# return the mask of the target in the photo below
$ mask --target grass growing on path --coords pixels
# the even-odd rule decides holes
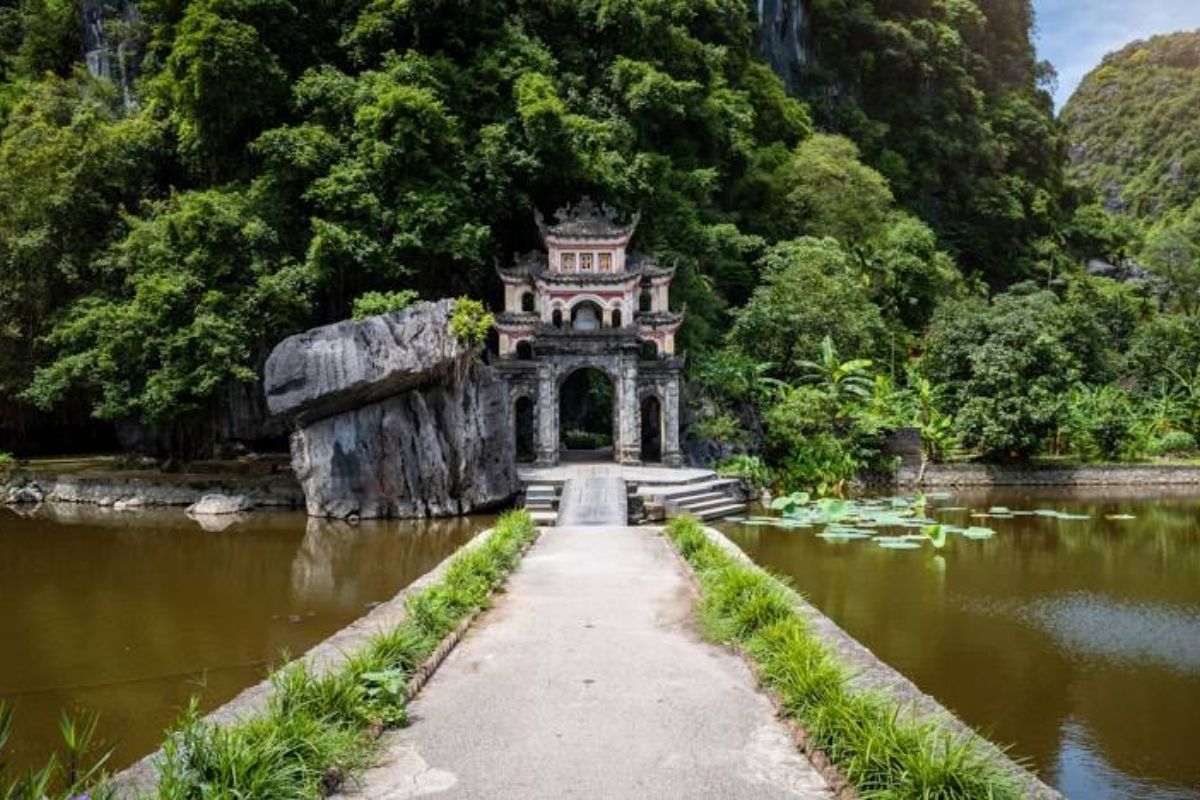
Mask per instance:
[[[709,539],[699,522],[682,516],[668,523],[666,533],[695,571],[702,587],[701,624],[712,639],[743,647],[758,663],[763,681],[778,694],[787,714],[806,729],[814,746],[824,751],[862,798],[920,798],[924,800],[970,798],[1018,798],[1024,795],[1013,776],[980,746],[980,741],[946,730],[935,721],[917,719],[906,706],[881,693],[860,691],[850,687],[849,672],[814,633],[795,607],[790,591],[778,580],[756,567],[739,561]]]
[[[374,637],[365,648],[334,673],[315,676],[302,661],[288,666],[271,675],[272,691],[264,713],[229,726],[217,726],[202,719],[195,702],[167,738],[159,771],[158,798],[176,800],[223,797],[267,798],[283,800],[318,797],[332,792],[347,774],[367,765],[376,749],[374,730],[406,724],[407,685],[414,672],[461,622],[488,604],[491,594],[516,565],[523,549],[535,537],[535,525],[527,512],[519,511],[503,515],[485,544],[454,557],[441,582],[407,598],[408,617],[397,628]]]

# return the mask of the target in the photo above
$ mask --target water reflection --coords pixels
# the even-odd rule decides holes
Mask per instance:
[[[81,506],[46,507],[25,518],[0,508],[0,694],[18,705],[15,738],[17,763],[31,763],[54,744],[54,721],[60,709],[85,708],[101,711],[101,735],[119,745],[115,766],[129,763],[158,744],[162,730],[197,690],[208,708],[218,705],[261,677],[268,663],[284,652],[301,653],[429,570],[487,523],[488,519],[347,524],[313,521],[291,513],[257,513],[234,519],[222,530],[207,530],[178,510],[113,511]]]
[[[729,526],[726,531],[760,563],[790,577],[811,600],[879,655],[984,732],[1012,745],[1069,795],[1089,798],[1200,797],[1200,764],[1193,739],[1200,714],[1200,499],[1194,496],[1136,497],[1043,490],[958,494],[948,503],[982,510],[998,504],[1015,509],[1052,508],[1091,516],[1087,521],[1025,517],[973,520],[969,511],[938,513],[938,518],[956,524],[987,524],[998,536],[982,542],[953,537],[945,550],[888,551],[866,542],[829,543],[806,531]],[[1134,520],[1105,519],[1116,514],[1133,514]]]

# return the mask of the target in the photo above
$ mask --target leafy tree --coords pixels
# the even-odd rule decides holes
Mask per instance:
[[[269,344],[298,329],[307,311],[313,281],[302,265],[284,255],[267,209],[258,206],[253,191],[227,189],[183,194],[169,201],[152,218],[134,221],[128,235],[114,250],[107,267],[119,280],[112,291],[91,293],[75,303],[48,337],[58,353],[57,359],[38,370],[26,396],[40,407],[49,407],[71,390],[83,390],[95,397],[94,415],[102,419],[140,418],[156,424],[172,423],[205,410],[215,394],[230,382],[255,380],[255,369]]]
[[[120,118],[119,100],[111,84],[79,75],[61,79],[51,75],[31,84],[0,135],[0,395],[13,396],[29,379],[34,368],[48,355],[42,339],[57,314],[73,298],[102,284],[108,278],[96,263],[105,250],[123,234],[126,223],[121,212],[134,211],[152,191],[151,179],[164,148],[161,129],[151,120],[142,117]]]
[[[1173,212],[1167,215],[1150,230],[1141,256],[1148,266],[1164,279],[1170,288],[1170,301],[1173,306],[1190,315],[1200,312],[1200,202],[1196,202],[1188,213]]]
[[[977,448],[995,458],[1026,458],[1036,453],[1057,428],[1063,415],[1065,393],[1081,376],[1078,358],[1071,351],[1065,334],[1070,323],[1064,306],[1054,294],[1025,284],[997,297],[989,304],[973,301],[951,303],[938,311],[926,341],[926,356],[921,367],[931,380],[946,385],[949,405],[958,408],[957,424],[965,446]]]
[[[797,359],[806,354],[819,352],[823,340],[828,337],[838,351],[865,357],[879,352],[885,329],[881,313],[858,278],[850,255],[833,239],[804,238],[775,245],[762,259],[763,283],[736,316],[729,340],[754,360],[776,364],[780,374],[784,378],[798,378]]]

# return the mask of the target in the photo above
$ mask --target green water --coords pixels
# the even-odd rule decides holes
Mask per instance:
[[[179,511],[110,512],[88,507],[58,507],[27,518],[0,507],[0,696],[16,704],[15,765],[37,764],[56,743],[55,721],[61,709],[89,709],[100,713],[99,735],[117,747],[112,766],[123,767],[156,748],[163,732],[192,694],[200,694],[205,710],[213,708],[259,680],[283,651],[298,654],[334,633],[432,568],[492,520],[482,517],[446,521],[366,522],[356,526],[307,520],[298,513],[255,513],[223,530],[206,530]]]
[[[935,512],[934,518],[961,525],[989,525],[998,535],[976,542],[953,535],[945,549],[887,550],[869,541],[831,542],[815,537],[816,530],[792,530],[725,523],[722,529],[760,564],[790,578],[812,602],[865,645],[982,732],[1026,758],[1046,780],[1072,797],[1086,800],[1200,798],[1200,496],[1121,497],[1115,492],[1077,493],[1045,490],[960,493],[938,504],[973,508],[1054,509],[1090,516],[1087,521],[1029,517],[978,520],[965,511]],[[1113,514],[1134,514],[1135,520],[1107,520]]]

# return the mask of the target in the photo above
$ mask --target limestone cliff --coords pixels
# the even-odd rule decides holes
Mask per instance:
[[[760,50],[775,72],[793,92],[798,89],[797,68],[807,62],[809,57],[807,45],[807,12],[804,0],[757,0]]]
[[[402,517],[458,515],[502,502],[517,493],[514,444],[508,421],[508,385],[476,361],[476,353],[447,332],[453,301],[421,304],[393,314],[318,328],[283,341],[267,360],[265,385],[271,411],[293,417],[299,425],[291,440],[293,468],[305,492],[308,514],[319,517]]]

